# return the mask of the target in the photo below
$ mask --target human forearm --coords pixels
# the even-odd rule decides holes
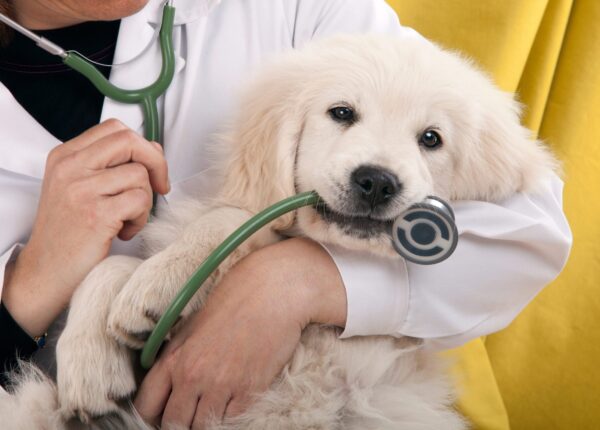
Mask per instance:
[[[36,218],[27,244],[14,262],[10,263],[5,272],[2,301],[13,317],[28,333],[35,335],[42,334],[67,305],[75,289],[93,267],[105,258],[115,236],[127,241],[137,234],[146,223],[152,203],[152,192],[165,193],[169,190],[166,161],[158,144],[148,142],[117,121],[111,120],[90,129],[81,135],[54,148],[48,156]]]
[[[267,247],[248,256],[245,264],[251,264],[263,271],[267,271],[266,276],[271,279],[270,285],[279,285],[280,289],[294,292],[296,303],[292,304],[306,324],[311,323],[327,324],[344,327],[346,320],[346,295],[344,285],[336,265],[330,255],[322,246],[315,242],[304,238],[293,238]]]
[[[212,412],[217,416],[233,417],[247,408],[256,392],[264,391],[290,359],[297,345],[304,327],[312,322],[343,326],[346,314],[345,291],[336,267],[328,253],[318,244],[306,239],[294,238],[268,246],[252,253],[237,263],[224,277],[210,294],[203,309],[192,317],[166,346],[140,388],[134,405],[142,417],[153,424],[177,424],[189,427],[193,421],[198,428]],[[198,405],[185,399],[200,399]]]

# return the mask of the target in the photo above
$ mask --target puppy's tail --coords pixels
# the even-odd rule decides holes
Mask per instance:
[[[4,429],[17,430],[35,429],[46,430],[63,430],[65,425],[59,413],[56,386],[52,380],[33,364],[20,361],[17,368],[9,374],[9,385],[6,392],[0,388],[0,427]]]

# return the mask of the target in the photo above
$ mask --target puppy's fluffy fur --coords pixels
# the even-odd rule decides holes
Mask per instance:
[[[111,256],[94,269],[73,296],[68,322],[57,347],[58,375],[56,386],[38,372],[30,370],[27,378],[0,402],[0,415],[9,428],[31,428],[29,411],[38,428],[62,428],[68,419],[78,416],[83,422],[110,428],[110,422],[91,418],[116,413],[131,426],[142,426],[120,406],[136,391],[135,364],[131,350],[144,345],[135,334],[149,331],[184,282],[211,250],[248,217],[276,201],[302,191],[316,190],[324,201],[318,208],[307,207],[278,219],[239,248],[207,282],[183,312],[184,318],[199,309],[213,284],[241,257],[286,235],[303,235],[315,240],[396,259],[386,228],[399,213],[430,194],[449,200],[466,199],[497,201],[519,191],[531,191],[555,166],[554,157],[519,124],[519,105],[466,60],[427,42],[379,36],[346,36],[315,43],[300,52],[289,53],[261,73],[248,89],[227,145],[229,149],[220,196],[212,202],[186,202],[149,226],[143,234],[148,245],[147,260]],[[452,407],[452,389],[433,357],[423,351],[415,339],[377,336],[339,340],[334,328],[311,326],[306,329],[291,362],[273,384],[245,414],[229,422],[214,425],[214,429],[460,429],[466,426]],[[399,181],[399,190],[385,205],[366,207],[361,203],[351,176],[361,165],[389,171]],[[423,133],[433,130],[440,136],[442,144],[430,149],[422,141]],[[351,121],[336,119],[330,109],[343,106],[355,112]]]

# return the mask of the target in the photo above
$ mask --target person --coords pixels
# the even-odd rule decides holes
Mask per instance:
[[[265,61],[285,50],[300,48],[309,41],[342,32],[379,32],[407,38],[421,36],[400,25],[394,11],[380,0],[178,0],[175,26],[176,76],[161,103],[164,148],[141,137],[143,117],[139,106],[123,105],[104,98],[83,78],[18,34],[2,29],[0,55],[0,213],[1,357],[5,367],[13,364],[17,355],[43,361],[52,354],[60,318],[77,286],[94,266],[109,254],[140,254],[137,234],[147,222],[153,191],[162,195],[158,209],[185,195],[212,197],[217,185],[208,150],[234,112],[237,92]],[[555,176],[548,178],[544,189],[534,194],[518,194],[498,204],[474,201],[453,202],[461,242],[452,258],[436,266],[419,266],[401,259],[393,261],[312,242],[301,238],[289,239],[251,254],[232,269],[211,295],[204,310],[193,317],[167,346],[144,380],[135,400],[136,409],[150,423],[171,423],[201,429],[208,415],[232,416],[246,409],[253,393],[268,387],[294,350],[303,327],[312,321],[343,327],[342,337],[369,335],[411,336],[421,338],[432,348],[449,348],[505,327],[542,288],[559,274],[568,256],[572,238],[562,210],[562,181]],[[68,0],[0,0],[0,8],[26,27],[64,47],[78,51],[97,62],[116,65],[101,71],[121,88],[141,87],[153,81],[161,65],[160,51],[154,38],[161,18],[161,0],[107,0],[103,2]],[[48,346],[38,352],[38,343],[48,331]],[[139,55],[135,61],[118,66]]]

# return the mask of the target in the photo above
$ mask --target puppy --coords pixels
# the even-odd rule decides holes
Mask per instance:
[[[299,192],[316,190],[323,200],[317,207],[306,207],[279,218],[242,245],[203,286],[183,312],[182,319],[200,310],[209,291],[235,262],[255,250],[291,235],[302,235],[319,242],[399,260],[388,234],[391,222],[408,207],[431,194],[447,200],[501,200],[518,191],[532,191],[557,165],[551,154],[519,123],[520,108],[510,95],[498,90],[487,76],[462,57],[424,41],[360,35],[336,37],[285,55],[253,80],[242,100],[240,114],[224,145],[229,149],[219,198],[209,202],[187,202],[152,223],[143,234],[148,247],[146,260],[123,256],[109,257],[92,271],[73,296],[68,322],[57,346],[58,377],[56,388],[40,374],[20,386],[21,402],[29,402],[36,387],[46,393],[44,420],[61,429],[71,416],[100,427],[110,425],[110,421],[94,418],[108,414],[143,429],[122,403],[136,392],[135,351],[143,346],[142,341],[192,272],[227,235],[259,210]],[[435,357],[423,351],[416,339],[378,336],[340,340],[336,328],[308,326],[293,357],[273,386],[258,398],[245,414],[212,427],[216,429],[463,429],[467,425],[453,409],[453,391]],[[3,418],[17,399],[14,394],[0,408]]]

